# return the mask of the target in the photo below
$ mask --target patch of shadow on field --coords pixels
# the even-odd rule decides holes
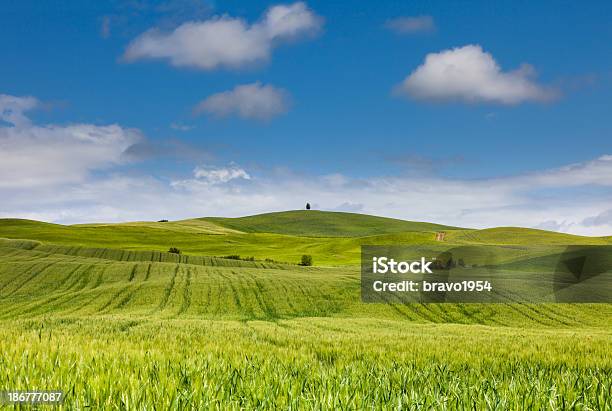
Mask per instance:
[[[220,271],[218,275],[226,280],[226,283],[230,285],[233,300],[237,308],[241,315],[241,321],[247,321],[256,318],[252,309],[248,309],[243,306],[238,290],[233,283],[232,278],[224,274]],[[247,315],[245,317],[245,310]]]
[[[119,300],[119,302],[115,308],[120,308],[125,306],[135,291],[134,287],[123,286],[122,288],[118,290],[115,294],[111,296],[103,306],[98,309],[98,312],[102,313],[103,312],[108,311],[113,308],[111,306],[115,301]],[[135,275],[136,270],[138,265],[136,263],[132,268],[130,276]],[[125,294],[128,294],[120,300],[119,299]]]
[[[251,325],[249,321],[242,322],[248,327],[251,332],[251,337],[255,343],[259,344],[263,343],[271,345],[275,347],[283,348],[295,346],[295,345],[300,343],[287,338],[279,339],[273,337],[264,331],[261,331]],[[254,320],[257,322],[266,321],[264,320]],[[280,323],[274,322],[275,324],[280,326]]]
[[[293,312],[279,317],[288,319],[293,318],[316,317],[326,318],[338,313],[342,312],[345,307],[339,300],[338,296],[334,297],[333,294],[321,292],[318,288],[313,288],[306,286],[301,281],[292,281],[288,283],[299,291],[299,295],[303,296],[305,300],[303,304],[303,308],[294,309]],[[293,306],[290,299],[291,298],[289,292],[287,293],[288,299],[288,305]],[[317,295],[312,291],[319,291]]]
[[[61,299],[69,299],[73,292],[68,289],[76,282],[74,282],[65,290],[59,290],[69,279],[83,267],[86,266],[83,264],[77,264],[75,268],[68,273],[63,280],[58,283],[54,292],[59,292],[59,295],[54,296],[45,300],[31,303],[34,305],[16,305],[1,314],[4,316],[14,317],[16,315],[22,316],[25,314],[31,314],[39,308],[43,307],[47,310],[45,312],[49,311],[50,304],[54,303]]]
[[[31,275],[24,280],[14,289],[8,294],[4,297],[9,297],[15,294],[31,281],[46,271],[61,262],[59,260],[45,265],[42,269],[37,269],[33,268]]]
[[[74,314],[84,309],[84,308],[91,307],[93,303],[101,297],[105,295],[105,291],[96,291],[96,289],[91,289],[78,294],[81,296],[88,294],[92,296],[88,299],[84,299],[84,302],[75,306],[72,310],[62,311],[62,315],[69,315]],[[71,302],[73,297],[71,294]]]
[[[132,269],[129,276],[128,281],[131,282],[134,280],[136,273],[136,269],[137,271],[138,264],[135,264]]]
[[[133,328],[138,326],[143,322],[140,320],[129,320],[127,321],[121,321],[116,324],[116,327],[117,331],[125,333],[129,333]]]
[[[111,309],[111,307],[112,303],[116,301],[120,296],[128,290],[126,288],[122,286],[116,293],[111,296],[103,306],[98,309],[98,312],[102,313]]]
[[[496,317],[499,313],[488,307],[485,312],[484,307],[478,304],[458,303],[454,306],[456,306],[463,317],[456,321],[456,323],[463,324],[493,325],[500,326],[505,326],[509,325],[498,320]]]
[[[0,287],[0,292],[10,285],[20,277],[26,274],[28,270],[34,269],[38,263],[30,263],[26,269],[21,270]],[[7,296],[2,296],[5,297]]]
[[[340,357],[340,353],[337,349],[333,348],[320,348],[314,350],[313,353],[315,359],[324,365],[333,366]]]
[[[438,322],[428,314],[424,313],[418,308],[424,304],[416,304],[418,303],[409,304],[401,303],[396,301],[392,301],[386,294],[382,294],[381,297],[384,301],[386,306],[394,312],[404,319],[413,321],[416,318],[399,308],[403,306],[406,310],[410,310],[411,313],[417,316],[416,320],[417,319],[424,320],[430,322]]]
[[[162,298],[158,307],[151,312],[153,313],[158,312],[163,310],[166,306],[169,300],[171,293],[175,286],[176,280],[180,266],[179,264],[176,264],[174,272],[168,285],[165,289]]]
[[[179,310],[178,315],[179,316],[185,313],[189,308],[191,304],[191,289],[192,269],[190,268],[185,269],[186,273],[185,285],[183,291],[183,300],[181,306]]]
[[[151,263],[149,263],[145,276],[144,280],[145,282],[149,280],[151,272],[151,269],[153,264]]]
[[[258,303],[261,307],[264,312],[266,319],[270,319],[275,320],[279,318],[279,316],[273,304],[269,304],[265,296],[265,289],[263,284],[257,279],[253,275],[253,280],[256,286],[256,290],[254,290],[254,294],[256,299]]]
[[[344,328],[346,327],[327,325],[329,324],[325,324],[314,322],[310,325],[313,327],[327,332],[332,332],[341,334],[352,335],[362,335],[363,331],[358,329]]]
[[[29,319],[20,322],[20,328],[28,331],[48,329],[51,330],[54,328],[59,327],[69,326],[82,323],[82,319],[78,318],[66,317],[55,317],[51,318]]]
[[[122,298],[120,302],[117,304],[115,308],[122,308],[126,306],[138,293],[142,287],[144,282],[146,281],[146,277],[136,285],[132,285],[125,290],[130,290],[130,292]],[[133,267],[130,277],[130,282],[132,282],[137,270],[138,264]],[[149,264],[146,275],[150,272],[151,265]]]
[[[522,303],[503,303],[504,306],[514,311],[519,314],[523,317],[531,321],[540,325],[547,326],[552,325],[549,323],[544,321],[539,318],[533,316],[533,313],[529,311],[529,307],[526,306]],[[519,309],[524,308],[526,309]]]
[[[542,325],[555,325],[560,324],[568,326],[576,323],[574,322],[568,322],[569,318],[550,309],[547,309],[548,304],[542,304],[526,303],[512,297],[512,295],[508,293],[498,293],[511,302],[507,303],[503,304],[509,307],[531,320]],[[553,317],[550,313],[555,314],[562,319]],[[523,310],[518,309],[523,307]],[[545,319],[549,320],[548,323]]]

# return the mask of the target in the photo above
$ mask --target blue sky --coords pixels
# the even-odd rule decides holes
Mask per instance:
[[[27,190],[5,182],[4,194],[13,198],[0,214],[69,222],[154,218],[165,213],[173,217],[251,213],[299,207],[307,200],[324,209],[348,210],[472,226],[525,225],[588,234],[612,234],[611,179],[607,156],[612,153],[610,109],[612,97],[611,2],[401,2],[389,1],[280,3],[253,1],[200,2],[195,0],[106,2],[89,1],[37,2],[9,0],[0,16],[0,36],[4,39],[0,61],[0,94],[16,98],[34,97],[37,103],[26,110],[5,98],[4,110],[18,110],[43,131],[56,126],[59,140],[40,139],[33,130],[27,143],[39,172],[12,170],[3,179],[26,175]],[[85,145],[71,155],[93,158],[89,163],[54,172],[59,176],[50,183],[42,158],[63,144],[76,147],[63,129],[75,125],[120,127],[117,145],[99,152]],[[112,184],[113,179],[134,179],[149,196],[177,197],[177,203],[194,202],[193,209],[163,203],[136,214],[117,189],[99,197],[82,194],[86,187]],[[454,208],[433,210],[425,204],[441,200],[426,194],[448,185],[476,193],[509,181],[513,184],[488,203],[470,203],[461,197]],[[554,174],[564,175],[567,166],[584,171],[596,167],[604,176],[568,184],[552,183],[516,187],[514,182]],[[18,164],[19,127],[4,118],[5,155]],[[37,186],[39,201],[52,186],[72,194],[36,203],[25,194]],[[420,209],[402,187],[422,187],[423,205]],[[289,13],[291,27],[272,20],[272,12]],[[214,206],[199,204],[213,194],[220,199]],[[242,24],[236,38],[221,31]],[[437,71],[445,63],[457,68],[455,72]],[[393,189],[382,195],[381,186],[392,181]],[[306,185],[302,199],[290,194]],[[496,64],[498,68],[486,72],[487,64]],[[51,155],[51,161],[61,161],[62,157]],[[209,35],[198,29],[210,27]],[[229,202],[245,204],[230,208]]]

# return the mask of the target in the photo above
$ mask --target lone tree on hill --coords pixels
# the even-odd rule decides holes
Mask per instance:
[[[310,203],[306,203],[306,210],[310,210],[311,208],[311,207]]]
[[[302,255],[300,264],[298,265],[307,266],[312,266],[313,262],[312,256],[310,255]]]

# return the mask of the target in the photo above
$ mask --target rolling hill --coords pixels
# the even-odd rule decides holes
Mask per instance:
[[[0,219],[0,342],[0,387],[25,390],[41,386],[66,390],[66,409],[400,409],[609,409],[610,393],[612,304],[529,304],[514,302],[491,304],[433,303],[429,304],[363,303],[360,298],[360,245],[415,245],[415,252],[432,252],[457,247],[468,257],[485,243],[505,268],[529,269],[535,276],[539,267],[548,266],[570,245],[610,245],[610,238],[595,238],[516,228],[469,230],[355,214],[293,211],[232,219],[208,218],[166,222],[138,222],[65,226],[28,220]],[[315,267],[302,267],[295,264],[303,253],[313,255]],[[237,254],[257,258],[253,262],[218,257]],[[435,231],[447,231],[444,241],[436,241]],[[170,246],[182,249],[183,255],[167,253]]]
[[[430,223],[408,221],[382,217],[353,213],[310,210],[297,210],[271,213],[235,218],[206,217],[199,220],[212,222],[224,227],[248,233],[272,233],[290,235],[314,237],[358,237],[397,233],[402,232],[430,232],[452,230],[460,230],[460,228]]]
[[[188,318],[274,321],[308,316],[349,318],[360,317],[420,322],[474,324],[494,326],[526,326],[583,327],[605,325],[612,313],[612,305],[550,305],[534,306],[527,304],[436,304],[424,305],[362,304],[360,298],[359,267],[307,267],[206,257],[176,255],[168,253],[60,246],[24,240],[0,240],[0,319],[29,319],[48,316],[96,316],[117,315],[171,319]],[[505,255],[511,262],[516,255],[516,249]]]
[[[450,242],[465,243],[520,245],[568,245],[572,244],[589,245],[601,245],[612,244],[612,237],[595,237],[581,236],[564,233],[554,232],[536,229],[517,227],[497,227],[477,230],[450,231],[446,236],[446,240]]]
[[[68,226],[20,219],[0,219],[0,238],[37,240],[44,243],[66,246],[104,248],[147,252],[151,251],[166,252],[171,247],[177,247],[186,255],[219,257],[230,255],[251,256],[260,260],[271,259],[279,262],[296,263],[304,253],[314,256],[315,265],[354,265],[359,263],[361,245],[417,244],[423,246],[485,244],[505,245],[532,248],[538,245],[548,247],[567,245],[601,245],[612,244],[611,237],[587,237],[523,228],[498,228],[479,230],[462,229],[429,223],[414,222],[357,214],[315,211],[292,211],[237,218],[205,218],[165,222],[135,222],[108,224],[84,224]],[[441,229],[447,232],[443,242],[436,241],[435,233]]]

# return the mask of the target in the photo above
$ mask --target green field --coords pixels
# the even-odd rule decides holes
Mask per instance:
[[[314,237],[362,237],[376,235],[407,232],[427,232],[449,230],[456,230],[460,228],[429,223],[408,221],[360,214],[341,212],[325,212],[314,210],[308,211],[293,211],[272,213],[236,218],[216,218],[212,217],[199,219],[199,221],[207,221],[231,229],[248,233],[270,233]]]
[[[612,237],[593,238],[516,228],[472,230],[345,213],[295,211],[232,219],[208,218],[161,223],[147,222],[66,226],[16,219],[0,219],[0,389],[63,389],[67,394],[63,408],[154,409],[390,409],[611,409],[612,401],[612,304],[363,304],[360,299],[359,255],[361,245],[413,244],[428,250],[451,246],[491,245],[502,262],[510,267],[525,261],[536,276],[539,263],[570,245],[612,245]],[[313,255],[314,267],[297,266],[302,254]],[[227,259],[227,255],[254,256],[254,261]],[[166,253],[169,247],[180,247],[182,255]],[[447,232],[442,242],[435,240],[437,231]]]

